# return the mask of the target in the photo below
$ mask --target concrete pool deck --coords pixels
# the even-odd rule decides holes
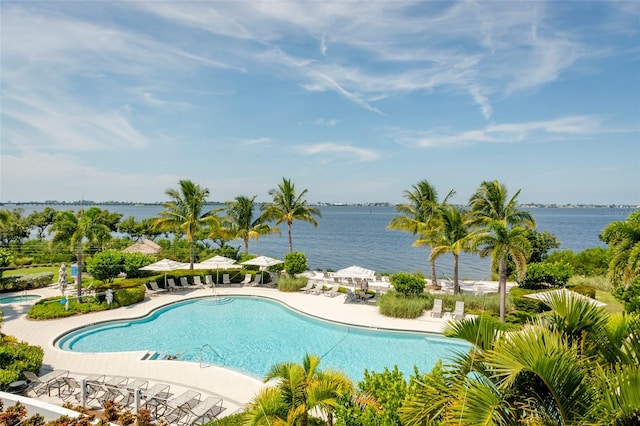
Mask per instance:
[[[186,299],[213,295],[212,288],[182,292],[164,293],[145,298],[143,302],[124,308],[52,320],[35,321],[27,319],[26,315],[31,303],[3,305],[4,321],[2,325],[3,333],[42,347],[44,351],[43,370],[54,369],[68,370],[72,376],[81,378],[86,375],[98,373],[110,376],[121,376],[170,384],[174,393],[187,389],[197,390],[204,395],[223,397],[225,410],[221,416],[230,414],[242,408],[264,385],[260,379],[229,369],[208,365],[201,366],[197,363],[166,360],[142,360],[145,351],[110,353],[78,353],[61,350],[54,345],[56,339],[70,330],[92,324],[117,319],[128,319],[141,317],[161,306]],[[239,288],[235,287],[222,287],[215,290],[216,295],[258,296],[280,301],[293,309],[312,316],[346,324],[371,328],[437,333],[441,333],[449,319],[431,317],[428,312],[416,319],[398,319],[380,315],[376,306],[360,304],[345,304],[343,294],[332,298],[319,295],[280,292],[276,289],[256,287]],[[50,287],[28,291],[27,294],[37,294],[43,297],[60,296],[59,289]]]

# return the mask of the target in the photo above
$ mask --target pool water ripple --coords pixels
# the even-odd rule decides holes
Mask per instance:
[[[299,314],[274,301],[249,297],[232,297],[221,304],[213,302],[212,298],[194,299],[163,307],[147,317],[129,321],[115,321],[77,330],[62,338],[58,344],[62,349],[79,352],[153,351],[163,354],[177,355],[180,360],[204,363],[219,365],[261,378],[273,364],[285,361],[300,362],[305,353],[317,354],[323,357],[321,368],[335,368],[343,371],[356,381],[362,379],[364,370],[382,371],[385,366],[391,369],[396,363],[406,377],[413,373],[414,364],[422,371],[430,371],[438,360],[450,358],[455,352],[466,351],[469,346],[464,342],[430,334],[377,331],[325,322]]]

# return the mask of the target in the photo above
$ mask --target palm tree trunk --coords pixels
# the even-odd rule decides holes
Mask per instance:
[[[77,260],[77,302],[81,304],[82,288],[82,242],[80,242],[79,245]]]
[[[288,237],[290,249],[290,253],[293,253],[292,237],[291,228],[291,222],[288,222]]]
[[[245,238],[244,241],[245,249],[245,253],[248,254],[249,252],[249,238]]]
[[[458,277],[458,273],[459,255],[455,253],[453,253],[454,260],[453,279],[454,290],[454,294],[458,294],[460,293],[460,289]]]
[[[500,306],[500,321],[504,323],[505,321],[506,297],[506,289],[507,271],[505,259],[501,259],[499,265],[499,284]]]
[[[192,270],[194,269],[195,255],[195,242],[192,238],[190,241],[190,268],[188,268]]]
[[[437,279],[436,272],[435,259],[431,260],[430,259],[431,273],[431,281],[433,286],[437,286]],[[431,246],[431,251],[433,251],[433,246]]]

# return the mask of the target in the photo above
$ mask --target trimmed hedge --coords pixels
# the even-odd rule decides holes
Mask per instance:
[[[38,273],[25,275],[13,275],[5,277],[0,280],[0,291],[17,291],[26,290],[45,287],[53,283],[54,274],[50,272],[42,272]]]

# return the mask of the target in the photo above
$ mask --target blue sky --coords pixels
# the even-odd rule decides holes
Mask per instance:
[[[226,201],[238,195],[257,195],[260,201],[269,200],[268,191],[286,177],[308,193],[309,202],[401,202],[403,191],[422,179],[430,180],[443,195],[455,188],[454,202],[464,203],[483,180],[499,179],[512,191],[522,189],[519,201],[546,203],[640,203],[640,2],[388,2],[213,2],[2,1],[1,7],[1,168],[0,201],[80,200],[164,201],[166,188],[175,188],[179,179],[189,179],[210,189],[210,201]]]

